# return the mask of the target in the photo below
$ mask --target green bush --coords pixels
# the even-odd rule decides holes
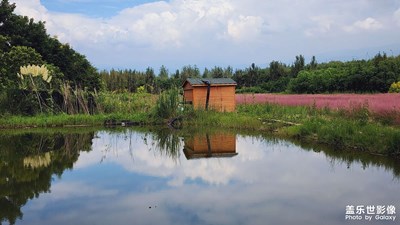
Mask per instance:
[[[389,89],[389,93],[400,93],[400,81],[398,82],[396,82],[392,83]]]
[[[239,89],[236,90],[236,93],[262,93],[266,92],[260,87],[256,86],[252,87],[243,87]]]
[[[34,115],[40,113],[40,109],[38,101],[35,95],[34,95],[28,91],[21,90],[17,89],[8,89],[1,94],[0,98],[1,114],[27,115]]]

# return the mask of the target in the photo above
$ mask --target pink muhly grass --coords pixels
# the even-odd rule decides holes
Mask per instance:
[[[282,94],[236,94],[236,100],[237,104],[247,104],[266,103],[270,103],[288,106],[310,106],[314,105],[318,108],[322,108],[326,107],[335,110],[353,110],[358,108],[367,107],[371,113],[383,116],[388,115],[395,116],[396,120],[400,120],[400,94],[390,93],[383,94],[292,94],[288,95]]]

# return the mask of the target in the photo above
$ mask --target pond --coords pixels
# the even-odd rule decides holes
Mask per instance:
[[[324,224],[399,224],[396,212],[400,210],[400,161],[385,157],[327,149],[319,146],[307,146],[262,135],[220,130],[173,130],[154,128],[128,128],[101,130],[91,129],[4,131],[0,135],[0,224],[55,224],[59,225],[76,224],[165,224],[222,224],[295,224],[299,225]]]

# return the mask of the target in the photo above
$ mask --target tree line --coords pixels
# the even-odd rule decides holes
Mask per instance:
[[[118,70],[112,69],[109,71],[103,70],[99,72],[105,90],[111,91],[122,92],[126,91],[129,92],[139,92],[144,91],[156,94],[174,87],[180,87],[187,78],[232,78],[233,74],[233,68],[229,67],[225,68],[217,67],[210,69],[205,68],[205,69],[202,73],[196,65],[189,65],[181,67],[183,68],[172,73],[164,66],[161,66],[157,73],[153,68],[149,67],[144,71],[130,70],[132,69]]]
[[[277,61],[270,62],[269,66],[265,68],[259,67],[253,63],[247,68],[234,70],[229,66],[225,68],[215,66],[211,69],[205,68],[202,73],[196,66],[184,66],[181,70],[177,70],[173,73],[169,73],[166,67],[162,65],[157,75],[150,66],[145,72],[133,70],[120,70],[102,71],[99,73],[102,79],[104,88],[109,91],[120,91],[137,92],[139,87],[144,90],[150,93],[159,93],[172,87],[179,87],[188,77],[199,78],[231,78],[237,82],[237,93],[345,93],[383,93],[388,92],[393,83],[400,81],[400,56],[389,56],[385,53],[379,53],[371,59],[367,60],[354,60],[346,62],[334,61],[323,63],[318,63],[315,56],[312,57],[309,63],[305,64],[305,59],[303,55],[299,55],[295,57],[295,61],[290,65]]]

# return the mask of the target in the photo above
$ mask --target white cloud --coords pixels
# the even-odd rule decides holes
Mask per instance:
[[[381,23],[375,19],[374,18],[368,17],[368,18],[354,22],[355,23],[350,26],[345,26],[344,29],[345,31],[350,32],[356,31],[359,30],[374,31],[383,28],[383,24]]]
[[[308,36],[312,37],[322,35],[330,32],[335,24],[335,20],[332,18],[328,16],[316,16],[309,19],[313,22],[311,23],[315,23],[315,26],[310,28],[306,29],[304,33]]]
[[[247,16],[238,16],[240,17],[236,19],[232,19],[228,21],[227,30],[228,35],[236,41],[249,41],[257,39],[257,38],[261,33],[262,32],[263,20],[261,17]]]
[[[400,23],[400,0],[396,0],[391,4],[373,1],[359,0],[318,1],[314,0],[299,1],[283,0],[260,1],[256,0],[177,0],[153,2],[124,9],[111,17],[95,18],[80,14],[71,14],[49,11],[37,0],[10,0],[17,3],[16,13],[46,21],[46,26],[50,34],[58,36],[62,42],[68,42],[77,50],[88,56],[95,66],[106,67],[127,67],[141,69],[151,66],[158,67],[164,64],[180,67],[187,64],[204,64],[210,67],[224,63],[229,64],[266,63],[270,60],[287,60],[302,52],[308,52],[313,55],[333,51],[345,51],[352,48],[360,49],[372,46],[382,46],[399,42],[400,30],[386,29]],[[375,38],[365,39],[361,31],[375,32]],[[361,40],[352,43],[349,38]],[[332,45],[332,40],[336,41],[338,45]]]
[[[48,16],[49,12],[48,11],[40,2],[40,0],[12,0],[9,2],[13,3],[12,2],[16,3],[17,9],[16,7],[16,12],[21,15],[28,16],[37,20],[46,21],[48,20]]]
[[[117,192],[116,190],[99,190],[94,187],[84,183],[74,182],[60,182],[52,185],[52,191],[54,198],[54,200],[63,200],[72,197],[97,197],[114,196],[118,193]]]
[[[148,42],[158,47],[161,46],[167,46],[171,44],[176,46],[180,46],[181,31],[173,24],[176,20],[176,15],[170,12],[162,12],[161,14],[151,13],[147,14],[142,18],[136,21],[128,28],[128,32],[131,32],[133,35],[135,40],[140,41]]]

